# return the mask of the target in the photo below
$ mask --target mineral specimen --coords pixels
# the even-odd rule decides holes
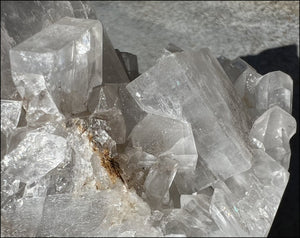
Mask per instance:
[[[262,76],[241,59],[230,60],[224,57],[216,59],[208,49],[197,51],[183,50],[172,44],[167,47],[164,54],[153,67],[136,78],[138,71],[136,58],[128,53],[115,52],[100,22],[95,20],[75,19],[67,17],[44,29],[10,50],[11,71],[14,83],[22,100],[1,100],[1,236],[164,236],[168,237],[203,236],[267,236],[289,178],[288,170],[291,152],[289,142],[296,130],[296,120],[290,115],[292,107],[292,80],[288,75],[277,71]]]

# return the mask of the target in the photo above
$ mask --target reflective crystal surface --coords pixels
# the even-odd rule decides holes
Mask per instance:
[[[78,19],[65,17],[13,48],[10,52],[12,75],[15,84],[22,98],[26,97],[32,98],[28,103],[36,104],[36,97],[43,98],[48,101],[52,99],[59,111],[65,115],[76,114],[83,112],[88,111],[87,105],[89,97],[93,90],[103,82],[124,82],[128,81],[127,76],[99,21],[86,19]],[[27,96],[28,84],[37,83],[40,87],[41,92],[32,92]],[[66,33],[63,36],[59,33],[63,31]],[[100,95],[92,95],[97,99]],[[34,79],[34,83],[29,81]]]
[[[248,111],[251,117],[251,118],[255,118],[260,115],[257,115],[256,105],[257,101],[255,97],[255,89],[258,82],[261,76],[261,75],[257,73],[255,69],[253,68],[243,60],[239,58],[233,59],[235,60],[230,60],[224,57],[217,58],[218,59],[224,70],[233,84],[238,94],[241,98],[244,103],[245,107]]]
[[[6,2],[2,2],[1,7],[1,99],[16,100],[20,100],[20,96],[12,80],[10,63],[9,50],[38,32],[62,18],[66,16],[80,18],[85,18],[96,19],[96,15],[86,2],[82,1],[8,1]]]
[[[268,109],[276,105],[280,107],[289,113],[293,112],[292,111],[292,102],[293,86],[293,82],[290,76],[280,71],[275,71],[262,76],[259,81],[255,89],[256,101],[256,107],[259,115]]]
[[[224,184],[214,190],[211,206],[214,218],[220,229],[226,234],[232,234],[235,236],[267,236],[278,207],[289,177],[288,171],[263,151],[261,150],[253,150],[253,165],[251,169],[243,173],[234,176],[226,180]]]
[[[145,193],[151,207],[158,208],[165,204],[169,204],[169,190],[171,186],[173,180],[177,171],[177,163],[173,160],[166,158],[160,160],[150,168],[149,172],[145,180],[144,185]]]
[[[261,115],[254,123],[249,135],[252,141],[257,147],[262,149],[285,168],[288,169],[290,160],[290,150],[289,141],[296,132],[296,120],[288,113],[279,107],[278,106],[274,106]]]
[[[9,209],[1,209],[1,216],[5,219],[1,219],[1,236],[12,236],[14,237],[27,236],[31,237],[36,236],[38,227],[42,217],[44,201],[44,198],[38,197],[30,198],[23,199],[15,204]]]
[[[274,71],[262,76],[256,72],[253,68],[240,58],[234,60],[230,60],[224,57],[220,57],[218,60],[229,77],[238,93],[244,102],[252,119],[252,121],[256,119],[268,109],[276,105],[289,113],[293,112],[292,111],[293,82],[290,76],[280,71]]]
[[[163,55],[152,68],[138,76],[137,58],[130,53],[115,51],[99,21],[66,17],[52,24],[10,50],[11,70],[14,86],[22,100],[7,98],[1,100],[1,236],[79,236],[83,237],[100,236],[151,236],[182,237],[267,236],[289,179],[289,168],[291,151],[289,142],[296,131],[296,122],[290,113],[292,109],[292,78],[278,70],[262,76],[240,58],[232,60],[222,57],[216,59],[208,48],[197,51],[183,50],[171,43],[167,46]]]
[[[160,235],[159,231],[149,225],[147,221],[147,216],[149,217],[150,213],[150,209],[145,206],[136,195],[131,194],[125,191],[106,190],[98,193],[86,193],[80,196],[75,197],[69,194],[48,196],[45,202],[42,219],[37,234],[39,236],[95,236],[125,236],[132,235],[141,236]],[[142,226],[138,231],[136,225]]]
[[[5,100],[1,100],[1,133],[3,133],[7,136],[14,130],[15,130],[19,122],[20,117],[21,115],[22,105],[22,101]]]
[[[40,131],[39,129],[27,132],[23,140],[10,153],[6,154],[1,162],[1,167],[5,174],[14,176],[14,177],[22,182],[30,184],[39,179],[51,170],[55,168],[58,164],[64,160],[66,147],[66,140],[60,136],[50,133],[42,127]]]
[[[183,52],[172,54],[161,59],[158,64],[153,67],[135,80],[127,85],[127,89],[146,112],[181,120],[185,120],[190,123],[194,134],[197,150],[205,164],[205,169],[210,171],[216,176],[222,178],[227,178],[235,174],[246,170],[250,168],[250,153],[247,145],[244,140],[245,134],[248,130],[248,122],[247,115],[238,96],[235,91],[227,76],[222,69],[217,60],[213,57],[208,49],[203,49],[198,52]]]
[[[190,124],[185,122],[180,121],[151,114],[148,114],[145,118],[136,125],[129,136],[129,139],[133,147],[141,147],[143,151],[144,151],[157,157],[162,158],[168,157],[173,159],[177,161],[180,170],[189,169],[194,170],[196,166],[198,156],[192,131]]]
[[[49,93],[59,110],[65,114],[70,113],[76,114],[87,110],[86,106],[89,92],[95,87],[101,84],[102,80],[100,73],[101,68],[101,47],[100,43],[101,39],[101,26],[99,22],[94,20],[80,20],[69,18],[64,18],[59,21],[44,29],[27,40],[15,47],[10,52],[11,66],[13,79],[21,96],[25,97],[24,93],[27,87],[22,85],[33,84],[28,81],[35,76],[38,80],[39,84],[44,84],[46,93]],[[59,33],[63,30],[67,32],[63,38]]]

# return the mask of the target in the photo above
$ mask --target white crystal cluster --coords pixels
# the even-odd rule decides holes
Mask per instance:
[[[207,48],[199,51],[182,50],[175,46],[169,47],[153,67],[131,82],[99,21],[65,17],[10,50],[10,58],[13,81],[23,101],[1,100],[1,236],[261,236],[267,236],[289,178],[290,139],[296,132],[296,120],[291,116],[293,85],[292,78],[280,71],[261,75],[241,59],[230,60],[224,57],[216,59]]]

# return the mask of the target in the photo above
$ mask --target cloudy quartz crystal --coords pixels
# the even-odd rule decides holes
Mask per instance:
[[[208,48],[197,51],[183,50],[170,43],[164,54],[151,69],[138,76],[136,56],[126,53],[115,52],[100,21],[65,17],[34,35],[10,50],[10,63],[13,82],[22,100],[1,100],[1,236],[157,236],[176,237],[199,236],[211,237],[224,236],[267,236],[289,179],[288,171],[291,154],[289,141],[296,131],[296,120],[291,116],[293,90],[291,77],[279,71],[261,75],[240,58],[232,60],[222,57],[216,59]]]

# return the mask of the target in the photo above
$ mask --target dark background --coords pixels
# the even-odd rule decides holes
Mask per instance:
[[[299,160],[300,156],[299,151],[299,127],[300,123],[299,118],[299,58],[297,54],[297,45],[289,45],[282,47],[269,49],[264,51],[257,55],[242,56],[241,58],[257,70],[258,73],[263,74],[273,71],[281,70],[291,76],[293,80],[293,107],[292,114],[296,119],[298,127],[296,133],[292,138],[290,142],[291,150],[291,158],[289,171],[290,173],[290,178],[281,202],[269,234],[269,237],[275,237],[292,236],[299,237],[299,183]]]

